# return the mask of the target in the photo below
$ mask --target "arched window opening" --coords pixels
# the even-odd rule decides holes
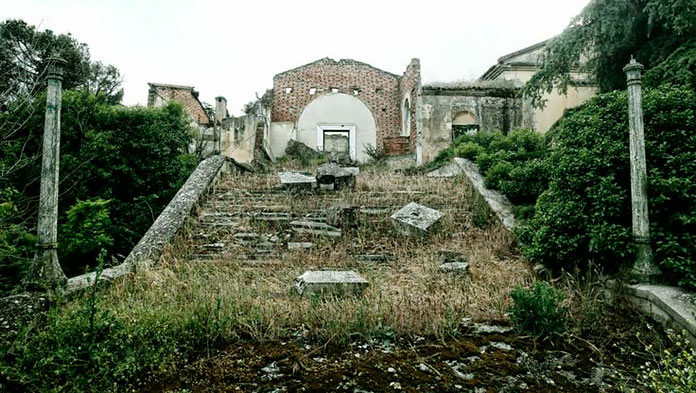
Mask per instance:
[[[467,134],[471,135],[477,133],[480,128],[479,124],[474,114],[468,111],[457,112],[453,117],[452,124],[452,137],[455,141],[459,136]]]

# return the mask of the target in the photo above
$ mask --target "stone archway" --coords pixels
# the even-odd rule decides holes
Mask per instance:
[[[320,151],[329,146],[344,146],[344,144],[336,142],[343,132],[348,138],[351,158],[364,163],[369,157],[366,153],[366,146],[376,147],[376,123],[373,115],[369,108],[359,99],[350,95],[341,93],[333,93],[321,96],[309,103],[304,109],[298,120],[297,127],[297,140]]]

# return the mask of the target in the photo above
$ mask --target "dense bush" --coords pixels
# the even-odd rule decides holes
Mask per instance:
[[[548,134],[553,148],[547,162],[550,180],[548,189],[538,198],[535,217],[520,232],[526,255],[553,268],[569,267],[593,261],[614,270],[623,262],[631,262],[634,252],[631,237],[630,176],[628,142],[627,95],[621,91],[597,96],[581,107],[567,112]],[[646,146],[649,188],[649,199],[651,238],[655,258],[672,281],[692,288],[696,286],[696,206],[693,202],[696,198],[696,95],[692,90],[684,88],[665,88],[646,92],[644,100]]]
[[[160,108],[131,108],[109,105],[103,96],[97,97],[85,91],[65,91],[63,95],[61,129],[59,221],[59,259],[67,275],[82,273],[86,266],[93,266],[97,250],[105,246],[112,255],[127,254],[175,193],[194,167],[195,159],[183,151],[193,136],[185,114],[180,106],[173,104]],[[4,272],[0,290],[18,282],[33,254],[33,245],[27,246],[28,234],[35,232],[39,191],[41,142],[45,107],[45,94],[36,96],[29,105],[10,106],[7,112],[0,114],[2,140],[0,162],[0,189],[5,190],[0,197],[2,220],[0,227],[0,271]],[[109,200],[108,205],[96,201]]]
[[[511,321],[515,327],[519,332],[542,338],[557,336],[563,333],[566,327],[566,318],[567,308],[561,304],[564,299],[564,295],[562,291],[553,287],[544,281],[537,281],[529,288],[516,287],[511,293],[513,304],[509,309]]]
[[[549,153],[543,136],[536,132],[525,130],[516,130],[508,135],[504,135],[498,132],[480,132],[475,134],[459,136],[452,147],[440,153],[435,161],[440,165],[455,156],[469,159],[477,163],[481,172],[485,175],[487,187],[501,191],[515,204],[534,204],[538,196],[546,189],[548,176],[546,166],[543,158]]]

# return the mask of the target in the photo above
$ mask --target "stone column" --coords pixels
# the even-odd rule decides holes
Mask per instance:
[[[629,64],[623,69],[627,76],[629,109],[630,149],[631,191],[632,211],[632,225],[634,240],[636,244],[636,259],[631,273],[634,279],[640,282],[653,282],[658,280],[661,273],[659,267],[653,262],[650,242],[649,227],[646,160],[645,151],[642,100],[641,72],[644,68],[642,64],[638,63],[632,58]]]
[[[57,253],[58,186],[59,174],[60,124],[63,67],[65,63],[63,59],[52,57],[49,61],[49,68],[47,78],[47,97],[43,143],[42,168],[41,175],[39,211],[37,229],[38,241],[36,255],[29,272],[24,283],[30,288],[54,288],[64,286],[68,281],[59,264]]]

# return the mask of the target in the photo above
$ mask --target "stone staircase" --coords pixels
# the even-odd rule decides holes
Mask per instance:
[[[282,261],[284,254],[312,248],[316,242],[339,241],[349,241],[354,234],[351,230],[341,232],[346,223],[336,221],[335,217],[330,217],[333,206],[350,206],[354,213],[354,227],[358,225],[381,226],[385,231],[390,229],[389,216],[414,199],[451,214],[464,214],[465,204],[454,204],[439,193],[431,193],[421,190],[370,190],[370,184],[380,179],[364,179],[362,174],[359,178],[359,185],[355,191],[295,193],[283,190],[275,174],[229,175],[220,181],[215,191],[202,206],[190,236],[187,259],[193,261],[238,261],[244,264],[253,265]],[[390,255],[374,251],[384,248],[367,245],[353,249],[355,259],[367,261],[386,261],[390,259]],[[304,229],[315,228],[317,232]]]

